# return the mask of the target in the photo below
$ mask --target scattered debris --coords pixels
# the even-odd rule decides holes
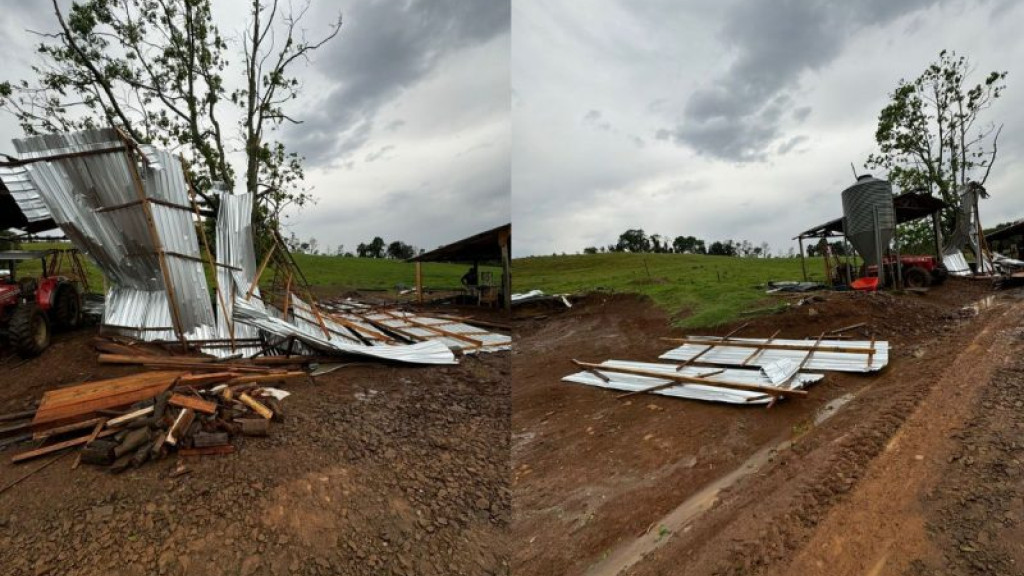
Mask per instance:
[[[691,399],[736,404],[766,404],[770,407],[780,398],[807,395],[805,387],[824,378],[820,371],[875,372],[887,366],[889,345],[887,341],[856,341],[845,339],[844,333],[865,327],[864,322],[821,333],[816,339],[798,340],[777,339],[778,331],[767,339],[735,338],[736,334],[749,325],[743,324],[723,337],[699,336],[666,339],[683,345],[662,355],[660,359],[681,362],[677,364],[651,363],[611,360],[598,364],[572,361],[584,371],[564,377],[564,381],[626,391],[623,397],[648,393]]]
[[[768,282],[767,285],[766,293],[770,294],[784,292],[806,292],[810,291],[823,290],[828,288],[826,285],[818,282],[779,281],[775,282]]]
[[[758,369],[738,368],[710,370],[706,367],[608,360],[600,364],[576,363],[587,370],[564,377],[562,381],[571,382],[630,392],[622,397],[637,393],[652,393],[672,397],[737,404],[769,404],[777,397],[806,395],[805,387],[821,380],[824,375],[790,372],[781,382],[767,373],[776,367]],[[784,372],[793,368],[778,368]]]
[[[666,340],[678,342],[683,345],[661,355],[660,359],[676,361],[689,361],[699,355],[701,363],[732,366],[761,366],[784,359],[788,359],[799,363],[800,367],[819,371],[874,372],[887,366],[889,346],[887,341],[856,341],[819,338],[815,341],[799,340],[740,338],[727,339],[710,336],[692,336],[687,338]]]

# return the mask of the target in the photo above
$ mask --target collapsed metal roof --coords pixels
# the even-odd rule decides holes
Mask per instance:
[[[216,261],[208,246],[180,159],[152,146],[138,145],[113,128],[14,140],[19,162],[4,166],[0,178],[26,218],[51,218],[72,242],[98,266],[109,282],[101,329],[147,341],[179,341],[220,357],[240,352],[249,355],[286,344],[288,351],[356,354],[386,360],[425,364],[455,364],[453,350],[507,349],[510,339],[465,325],[386,311],[389,320],[362,317],[353,321],[322,314],[318,306],[287,292],[282,309],[265,302],[260,294],[251,220],[254,200],[251,194],[232,194],[222,189],[216,234]],[[402,323],[389,328],[412,334],[402,342],[384,334],[392,320]],[[215,288],[212,298],[203,265],[215,267]],[[429,330],[413,334],[411,329],[429,324]]]

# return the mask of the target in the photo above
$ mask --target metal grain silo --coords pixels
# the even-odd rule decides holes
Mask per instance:
[[[857,182],[842,192],[845,234],[855,249],[869,266],[878,264],[878,255],[887,248],[893,236],[896,223],[891,182],[865,175],[858,178]]]

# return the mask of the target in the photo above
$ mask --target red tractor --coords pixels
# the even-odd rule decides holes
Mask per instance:
[[[80,325],[82,318],[82,301],[86,288],[84,281],[85,276],[76,250],[43,250],[39,251],[0,251],[0,331],[19,355],[26,358],[39,355],[50,344],[51,328],[74,328]],[[42,273],[39,278],[17,275],[18,263],[35,260],[40,260]],[[78,278],[61,275],[61,267],[66,260],[70,260],[71,274]]]
[[[934,256],[920,255],[903,255],[899,258],[900,268],[904,286],[908,288],[926,288],[932,285],[939,285],[948,278],[948,271],[943,263]],[[885,280],[887,285],[894,284],[898,273],[896,265],[897,259],[891,256],[886,256],[883,260],[885,268]],[[864,276],[873,277],[878,275],[877,266],[871,266],[866,269]]]

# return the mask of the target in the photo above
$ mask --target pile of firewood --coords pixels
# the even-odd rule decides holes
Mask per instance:
[[[194,355],[168,355],[151,346],[128,347],[122,343],[99,341],[100,363],[136,365],[148,369],[128,376],[85,383],[46,391],[36,409],[16,416],[32,419],[0,430],[6,434],[25,432],[23,436],[10,440],[38,442],[37,447],[14,455],[11,460],[16,463],[73,448],[81,448],[77,462],[109,467],[115,473],[176,453],[182,456],[228,454],[235,451],[231,439],[238,435],[267,436],[272,421],[280,421],[284,416],[281,401],[288,393],[273,386],[297,380],[312,380],[307,370],[314,358],[297,356],[226,360]]]
[[[110,467],[111,472],[117,472],[165,457],[169,452],[176,452],[181,456],[227,454],[234,452],[234,446],[230,443],[231,437],[236,435],[265,436],[269,434],[270,421],[283,419],[283,414],[279,400],[268,390],[251,384],[243,387],[215,389],[208,395],[185,395],[169,390],[144,403],[133,406],[134,410],[124,415],[107,420],[102,427],[93,428],[97,437],[86,443],[80,457],[83,463]],[[109,435],[101,437],[105,430]]]

